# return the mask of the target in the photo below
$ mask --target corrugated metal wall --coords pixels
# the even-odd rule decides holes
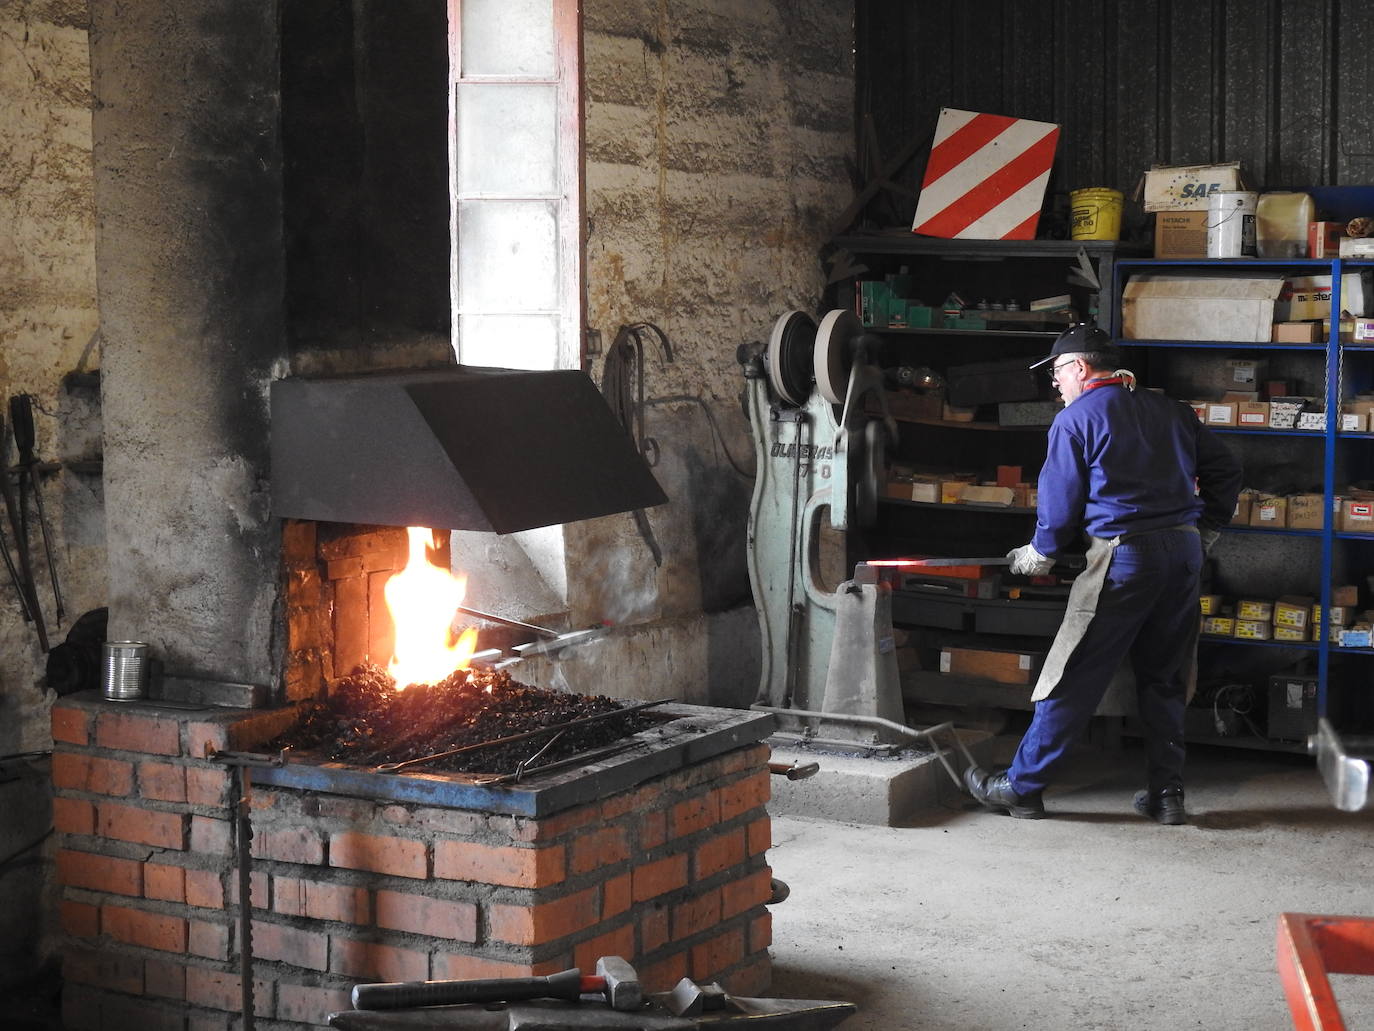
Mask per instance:
[[[1249,188],[1267,190],[1374,183],[1374,4],[1364,0],[965,0],[960,5],[909,0],[857,0],[859,117],[871,112],[881,153],[891,156],[912,140],[926,141],[943,106],[1057,122],[1063,127],[1051,192],[1109,185],[1130,192],[1151,164],[1188,164],[1238,160]],[[905,173],[918,181],[927,146],[923,142]]]

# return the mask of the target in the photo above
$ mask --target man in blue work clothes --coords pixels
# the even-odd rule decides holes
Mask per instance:
[[[1031,542],[1010,552],[1012,574],[1045,575],[1057,557],[1087,538],[1087,565],[1071,587],[1064,620],[1045,660],[1034,692],[1035,712],[1009,769],[992,773],[974,765],[964,772],[965,786],[982,805],[1021,818],[1043,818],[1042,792],[1087,726],[1122,658],[1128,655],[1135,675],[1139,713],[1145,732],[1147,787],[1134,797],[1136,811],[1163,824],[1186,824],[1183,781],[1185,713],[1199,627],[1199,576],[1204,555],[1234,513],[1242,467],[1219,438],[1199,422],[1191,408],[1154,391],[1137,389],[1133,373],[1120,369],[1108,335],[1093,325],[1078,325],[1059,335],[1048,356],[1030,367],[1046,366],[1066,405],[1049,429],[1047,455],[1039,476],[1037,526]]]

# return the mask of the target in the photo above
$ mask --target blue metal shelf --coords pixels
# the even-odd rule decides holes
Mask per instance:
[[[1325,431],[1313,430],[1292,430],[1261,428],[1251,428],[1216,426],[1209,426],[1214,432],[1228,434],[1256,435],[1277,437],[1281,436],[1300,437],[1308,437],[1319,439],[1326,437]]]
[[[1339,319],[1330,320],[1329,336],[1323,343],[1277,344],[1266,341],[1221,341],[1123,340],[1119,303],[1114,305],[1109,327],[1114,342],[1124,348],[1175,349],[1226,349],[1308,351],[1324,355],[1325,365],[1323,408],[1329,413],[1340,412],[1340,362],[1345,351],[1374,350],[1374,346],[1342,343],[1339,338]],[[1332,278],[1331,311],[1341,311],[1341,277],[1348,266],[1362,269],[1374,264],[1371,260],[1319,259],[1150,259],[1119,256],[1112,274],[1113,301],[1122,296],[1124,285],[1132,273],[1162,268],[1227,269],[1240,272],[1259,269],[1300,270],[1305,274],[1329,274]],[[1338,419],[1329,416],[1326,429],[1319,431],[1213,428],[1222,432],[1282,436],[1309,436],[1320,439],[1323,445],[1322,471],[1325,524],[1320,531],[1263,530],[1237,527],[1235,532],[1261,532],[1309,537],[1321,542],[1319,601],[1324,611],[1330,609],[1333,581],[1333,546],[1337,540],[1374,540],[1374,534],[1353,534],[1335,531],[1331,517],[1338,438],[1362,436],[1338,432]],[[1328,642],[1264,642],[1205,636],[1201,640],[1236,642],[1263,647],[1297,648],[1317,653],[1318,714],[1327,714],[1331,654],[1374,654],[1374,650],[1341,648]]]
[[[1308,343],[1286,343],[1251,341],[1193,341],[1122,338],[1115,340],[1118,346],[1124,348],[1138,347],[1192,349],[1223,349],[1230,350],[1241,349],[1326,351],[1327,344],[1318,342]]]
[[[1225,533],[1259,534],[1308,537],[1313,538],[1320,538],[1324,535],[1322,530],[1310,529],[1271,528],[1248,526],[1229,526],[1224,528]],[[1373,534],[1370,539],[1374,539]]]
[[[1257,647],[1279,647],[1293,649],[1316,651],[1319,647],[1318,643],[1307,641],[1300,642],[1261,640],[1215,635],[1201,634],[1198,638],[1200,642],[1234,644]],[[1339,650],[1334,646],[1330,646],[1331,650]],[[1356,649],[1346,649],[1352,652]]]

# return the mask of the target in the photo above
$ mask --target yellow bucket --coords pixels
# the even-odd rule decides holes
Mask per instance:
[[[1123,196],[1121,191],[1108,188],[1086,188],[1070,192],[1071,224],[1071,238],[1075,240],[1115,240],[1119,238]]]

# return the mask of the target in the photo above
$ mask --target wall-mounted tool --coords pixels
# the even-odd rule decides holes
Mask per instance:
[[[19,456],[20,516],[25,535],[23,544],[27,543],[27,513],[25,503],[25,484],[32,495],[37,516],[53,593],[57,625],[61,626],[65,619],[65,612],[47,520],[44,510],[41,491],[35,473],[37,462],[34,452],[35,438],[32,395],[20,394],[11,397],[9,403],[11,420],[16,446]]]
[[[21,500],[16,498],[8,458],[8,447],[5,442],[4,421],[0,417],[0,490],[15,543],[18,565],[17,586],[23,598],[26,615],[34,624],[42,653],[47,653],[49,649],[46,628],[37,596],[28,549],[27,536],[27,524]],[[10,565],[7,555],[6,564]]]

